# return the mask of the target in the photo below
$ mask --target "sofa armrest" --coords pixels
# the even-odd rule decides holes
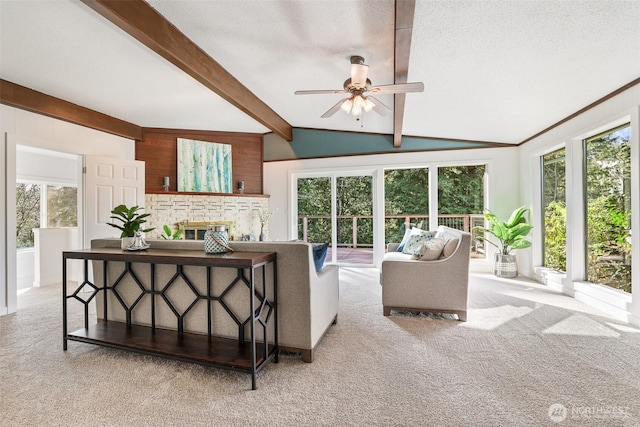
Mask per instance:
[[[400,243],[388,243],[387,246],[386,251],[389,252],[393,252],[397,251],[399,246],[400,246]]]

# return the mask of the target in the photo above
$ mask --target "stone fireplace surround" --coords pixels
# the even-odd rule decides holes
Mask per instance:
[[[260,225],[258,213],[269,209],[268,196],[223,196],[202,194],[202,195],[167,193],[169,194],[155,193],[145,195],[145,213],[151,214],[146,224],[148,228],[152,227],[156,229],[147,234],[148,239],[159,238],[164,224],[168,225],[175,231],[179,224],[185,222],[234,221],[234,240],[240,240],[243,235],[251,234],[257,237],[260,233]],[[265,231],[268,237],[268,225]]]

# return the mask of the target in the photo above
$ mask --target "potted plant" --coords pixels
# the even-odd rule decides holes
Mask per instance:
[[[518,273],[517,269],[516,256],[510,253],[512,250],[523,249],[531,246],[531,242],[525,239],[533,228],[527,221],[524,214],[529,210],[523,206],[515,210],[507,221],[502,221],[494,214],[489,211],[483,214],[488,222],[488,228],[480,227],[475,227],[485,235],[477,236],[479,240],[485,241],[497,247],[499,251],[495,253],[494,274],[499,277],[505,277],[512,278],[517,277]],[[487,234],[491,234],[499,241],[499,245],[487,239]]]
[[[142,208],[138,206],[134,206],[130,208],[123,204],[122,204],[115,207],[111,212],[111,219],[118,221],[117,223],[107,223],[107,224],[120,230],[121,230],[122,246],[123,248],[130,244],[137,231],[141,231],[144,233],[154,230],[154,228],[141,229],[142,225],[146,222],[146,218],[151,215],[147,213],[138,213]]]
[[[178,228],[174,233],[172,230],[169,225],[164,224],[166,225],[163,225],[163,232],[160,236],[162,239],[167,240],[177,240],[181,238],[184,230],[182,228],[178,227]]]

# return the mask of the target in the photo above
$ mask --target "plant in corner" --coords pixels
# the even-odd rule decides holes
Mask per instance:
[[[142,224],[146,223],[146,218],[151,215],[147,213],[139,213],[138,211],[142,209],[138,206],[134,206],[130,208],[123,204],[115,207],[111,212],[111,219],[119,221],[119,223],[107,223],[107,224],[120,230],[121,230],[121,238],[130,237],[134,237],[137,231],[141,231],[145,233],[154,230],[154,228],[141,229]]]
[[[529,209],[523,206],[513,211],[509,219],[505,221],[500,220],[496,215],[489,211],[484,214],[485,217],[489,224],[488,228],[480,227],[476,227],[475,229],[484,233],[484,236],[478,236],[479,240],[485,241],[497,247],[498,251],[495,256],[494,275],[501,277],[517,277],[517,267],[515,255],[510,254],[512,250],[523,249],[527,248],[531,246],[531,242],[525,239],[534,227],[528,223],[524,215]],[[499,241],[499,245],[487,239],[487,234],[491,234]]]

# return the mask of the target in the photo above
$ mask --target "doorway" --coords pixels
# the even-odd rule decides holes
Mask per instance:
[[[309,175],[295,177],[296,233],[298,239],[314,244],[328,244],[326,262],[347,266],[365,266],[369,267],[374,265],[374,245],[375,233],[373,209],[374,203],[374,174],[355,173],[349,174],[337,174]]]
[[[58,258],[49,255],[66,250],[81,247],[81,194],[79,190],[82,170],[82,158],[78,155],[38,148],[26,145],[16,144],[15,202],[16,206],[16,283],[19,294],[34,286],[45,286],[61,282],[61,265]]]

